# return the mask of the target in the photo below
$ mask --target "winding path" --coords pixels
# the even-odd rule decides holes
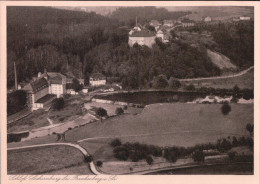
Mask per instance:
[[[230,75],[222,76],[211,77],[197,78],[182,79],[178,79],[178,80],[183,82],[190,81],[202,80],[206,80],[221,79],[232,78],[241,76],[245,74],[254,68],[254,66],[252,66],[238,73]]]
[[[77,144],[69,143],[51,143],[47,144],[43,144],[27,146],[11,148],[8,148],[7,151],[12,151],[25,149],[36,148],[42,147],[57,146],[68,146],[78,149],[83,155],[85,157],[89,156],[89,153],[84,148]],[[97,169],[93,161],[92,160],[89,164],[91,170],[93,174],[98,175],[104,174],[105,173],[100,173]]]

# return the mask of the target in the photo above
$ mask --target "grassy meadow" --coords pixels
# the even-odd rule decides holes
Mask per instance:
[[[68,169],[72,168],[76,166],[80,166],[85,168],[85,174],[91,173],[88,167],[88,164],[84,162],[84,158],[82,154],[77,149],[66,146],[51,146],[49,147],[23,150],[15,151],[9,151],[7,161],[8,164],[7,171],[8,174],[49,174],[57,171],[63,169]]]
[[[245,74],[244,75],[232,78],[220,79],[201,80],[190,82],[180,82],[183,84],[188,84],[192,83],[193,84],[197,87],[203,87],[201,86],[216,88],[222,88],[231,89],[236,85],[241,89],[246,89],[244,88],[253,89],[254,87],[254,72],[255,71],[251,70]]]

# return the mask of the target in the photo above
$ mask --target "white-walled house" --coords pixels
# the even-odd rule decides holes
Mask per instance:
[[[163,26],[168,27],[173,27],[174,25],[174,21],[170,20],[164,20],[163,22]]]
[[[162,29],[163,30],[158,30],[156,34],[156,37],[160,39],[163,43],[168,43],[170,39],[170,35],[167,31]]]
[[[23,90],[25,90],[27,94],[27,105],[33,109],[31,110],[36,110],[40,108],[44,108],[47,104],[50,104],[53,99],[58,97],[58,98],[65,94],[66,94],[66,77],[63,75],[59,73],[53,72],[46,72],[43,74],[39,73],[37,78],[35,78],[29,83],[24,86]]]
[[[247,16],[242,16],[241,15],[240,20],[250,20],[251,18]]]
[[[204,18],[204,22],[211,22],[212,20],[212,18],[208,16]]]
[[[161,24],[160,25],[159,21],[155,20],[152,20],[149,25],[154,27],[156,31],[160,28]]]
[[[144,45],[148,46],[150,49],[155,42],[156,34],[157,33],[147,30],[144,29],[144,30],[139,31],[135,32],[130,35],[129,34],[129,39],[128,43],[131,48],[135,43],[136,43],[143,46]]]
[[[106,83],[106,78],[103,74],[99,73],[93,73],[90,77],[89,82],[91,86],[96,86],[105,85]]]
[[[49,72],[45,73],[41,76],[48,80],[49,84],[49,94],[53,94],[57,95],[58,98],[62,96],[64,94],[66,94],[66,76],[63,75],[59,73],[53,72]]]

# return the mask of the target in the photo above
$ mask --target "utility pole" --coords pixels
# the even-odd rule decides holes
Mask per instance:
[[[19,89],[18,88],[17,79],[16,66],[15,61],[14,64],[14,68],[15,82],[15,90]]]

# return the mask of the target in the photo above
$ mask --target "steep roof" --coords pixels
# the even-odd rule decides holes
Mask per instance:
[[[95,73],[91,74],[90,78],[97,79],[105,79],[106,78],[103,74],[99,73]]]
[[[157,35],[155,34],[157,33],[146,30],[140,30],[142,31],[132,33],[130,36],[131,37],[153,37]]]
[[[41,76],[45,77],[47,76],[49,81],[50,81],[51,84],[62,84],[62,82],[66,80],[66,76],[63,75],[63,74],[55,72],[48,72],[46,73],[45,73]]]
[[[22,88],[26,91],[30,91],[34,92],[34,93],[39,91],[44,88],[48,87],[48,83],[46,79],[44,78],[38,78],[34,81],[31,81],[30,83],[23,87],[25,88]]]

